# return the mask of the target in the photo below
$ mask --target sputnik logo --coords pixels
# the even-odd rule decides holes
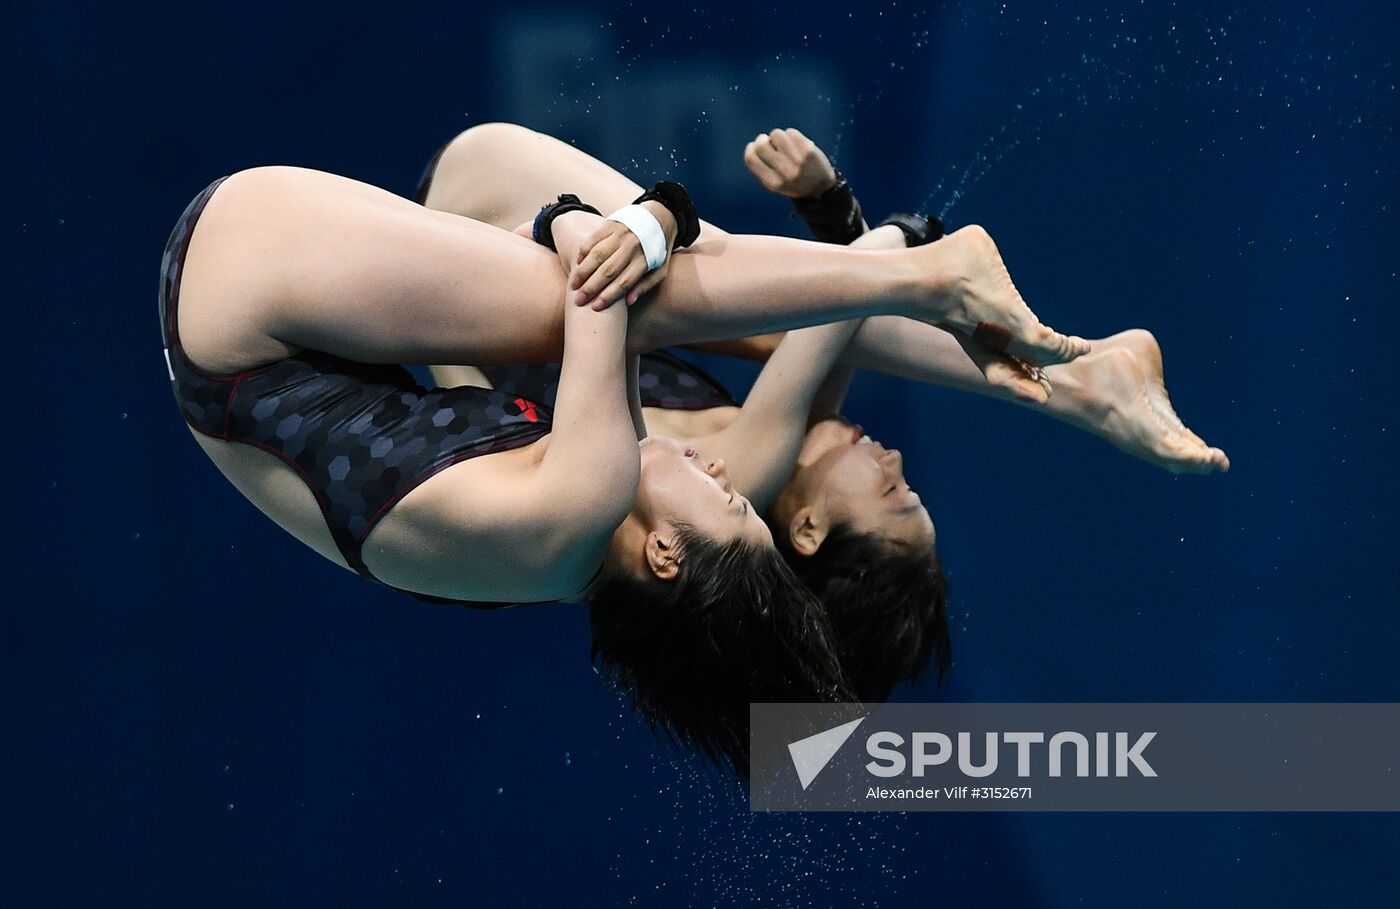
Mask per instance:
[[[816,777],[826,766],[866,717],[865,716],[788,744],[788,749],[803,790],[805,791]]]

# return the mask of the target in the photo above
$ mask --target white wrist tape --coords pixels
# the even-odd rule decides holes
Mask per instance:
[[[664,232],[657,218],[641,205],[632,204],[624,206],[610,214],[606,219],[623,224],[637,237],[641,244],[646,259],[648,272],[654,271],[667,261],[668,247]]]

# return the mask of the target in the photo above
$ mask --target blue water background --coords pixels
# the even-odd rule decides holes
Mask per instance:
[[[263,163],[305,164],[407,193],[428,155],[457,130],[488,119],[522,120],[604,154],[644,183],[664,174],[687,181],[707,216],[733,230],[799,233],[742,169],[738,151],[758,129],[795,124],[833,150],[872,214],[927,205],[951,223],[988,225],[1025,294],[1047,322],[1089,336],[1145,325],[1163,342],[1172,397],[1189,424],[1233,458],[1228,478],[1173,478],[1025,410],[872,376],[858,381],[849,413],[906,454],[909,477],[933,510],[953,584],[957,663],[944,697],[988,701],[1393,701],[1400,698],[1396,539],[1397,391],[1397,12],[1385,4],[840,4],[581,5],[197,3],[166,7],[59,2],[9,9],[4,33],[3,244],[8,380],[0,773],[0,904],[13,906],[494,905],[1400,905],[1400,819],[1383,815],[750,816],[735,793],[657,747],[593,676],[583,609],[561,606],[495,614],[425,606],[368,585],[291,541],[222,480],[177,419],[161,357],[154,299],[161,244],[184,203],[213,177]]]

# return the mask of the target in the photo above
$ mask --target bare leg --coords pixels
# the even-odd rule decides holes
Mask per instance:
[[[531,221],[540,207],[568,191],[608,213],[638,197],[644,189],[621,173],[579,149],[553,137],[515,124],[492,122],[469,128],[449,143],[437,165],[424,204],[430,209],[465,216],[509,230]],[[781,333],[758,336],[742,341],[726,338],[692,346],[753,360],[771,353],[781,339]],[[727,235],[722,229],[702,219],[701,238],[706,240]]]
[[[1228,471],[1230,462],[1224,451],[1210,446],[1183,424],[1172,406],[1165,387],[1161,350],[1151,332],[1134,328],[1092,343],[1091,353],[1071,363],[1048,366],[1044,370],[1055,391],[1047,403],[1033,408],[1102,438],[1123,451],[1173,473],[1208,473]],[[989,382],[967,357],[959,357],[957,343],[944,331],[907,319],[882,317],[867,320],[847,350],[848,365],[1021,403],[1005,386]]]
[[[552,137],[509,123],[484,123],[460,134],[443,152],[425,202],[429,207],[513,229],[533,217],[542,205],[563,192],[572,192],[605,211],[627,203],[641,192],[640,186],[597,159]],[[973,226],[951,235],[943,251],[958,262],[951,269],[966,276],[967,284],[985,289],[995,298],[1020,298],[987,232]],[[707,319],[685,326],[672,317],[696,318],[699,312],[653,307],[642,310],[636,326],[654,343],[720,342],[758,333]],[[1089,348],[1077,339],[1065,340],[1046,329],[1026,309],[1011,327],[1018,335],[1007,352],[1036,364],[1072,360]],[[714,251],[729,235],[705,222],[693,254]],[[748,265],[780,266],[771,256],[786,255],[781,245],[759,248]],[[959,328],[969,329],[981,320],[963,315]],[[685,256],[675,256],[673,268],[684,269]],[[722,289],[711,284],[713,304]],[[760,238],[744,237],[745,245]]]
[[[429,211],[384,191],[340,177],[296,168],[262,168],[233,175],[212,197],[192,237],[181,290],[180,331],[186,349],[197,364],[225,373],[277,359],[298,348],[311,348],[366,363],[432,362],[451,350],[461,353],[460,362],[493,362],[492,350],[508,350],[524,359],[558,358],[562,352],[564,278],[551,254],[529,241],[477,222]]]
[[[868,319],[842,359],[842,365],[874,370],[914,380],[1017,402],[1032,401],[1043,412],[1092,433],[1131,454],[1173,472],[1209,472],[1228,469],[1228,458],[1186,428],[1171,406],[1164,385],[1160,350],[1149,332],[1134,329],[1094,343],[1091,354],[1074,362],[1045,368],[1055,392],[1044,406],[1026,392],[1022,375],[1002,359],[976,365],[954,337],[934,327],[902,318],[884,316]],[[539,206],[563,192],[574,192],[606,211],[629,202],[642,188],[602,162],[550,136],[511,124],[489,123],[466,130],[445,150],[426,203],[433,208],[510,227],[532,218]],[[739,342],[732,352],[760,360],[776,346],[775,337]],[[722,230],[705,223],[703,236],[725,236]]]
[[[428,208],[472,218],[508,230],[532,219],[541,207],[565,192],[574,193],[606,213],[634,200],[644,188],[585,152],[545,134],[510,123],[488,123],[465,130],[446,147],[436,169],[425,204]],[[702,221],[707,236],[725,233]]]
[[[631,202],[643,189],[622,174],[584,152],[553,137],[514,124],[486,123],[465,130],[445,148],[424,203],[430,208],[480,220],[510,230],[532,219],[540,207],[565,192],[572,192],[606,212]],[[700,326],[664,325],[656,313],[649,313],[640,321],[644,330],[655,331],[654,341],[688,335],[717,347],[745,334],[730,328],[717,334]],[[1000,377],[1004,387],[1025,397],[1020,375],[1000,375],[997,364],[984,364],[990,380]],[[704,220],[697,252],[730,235]],[[725,349],[742,355],[752,347],[773,349],[776,337],[757,344]],[[946,349],[960,367],[966,363],[967,356],[956,342]],[[1014,293],[1004,267],[998,267],[996,278]]]
[[[479,222],[429,210],[380,190],[339,177],[292,168],[265,168],[234,175],[210,201],[192,241],[182,288],[181,333],[190,356],[209,369],[237,370],[268,361],[297,348],[313,348],[364,362],[444,362],[485,363],[558,359],[562,352],[564,277],[553,255],[524,238]],[[1076,357],[1088,346],[1040,327],[1010,284],[985,232],[964,230],[964,239],[906,251],[861,251],[771,237],[716,236],[673,258],[669,278],[634,310],[629,343],[639,349],[777,330],[888,312],[961,325],[985,319],[1006,323],[1050,360]]]

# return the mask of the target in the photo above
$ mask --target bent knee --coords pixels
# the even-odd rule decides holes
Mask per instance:
[[[505,122],[489,122],[475,125],[461,132],[449,142],[442,156],[444,163],[450,159],[455,165],[478,166],[494,161],[508,160],[523,144],[539,137],[537,132],[521,125]]]
[[[518,168],[524,146],[541,135],[525,127],[505,122],[491,122],[476,125],[458,134],[443,150],[432,176],[430,189],[424,201],[427,207],[480,220],[508,230],[514,228],[534,210],[516,205],[511,190],[519,181],[512,178]]]

